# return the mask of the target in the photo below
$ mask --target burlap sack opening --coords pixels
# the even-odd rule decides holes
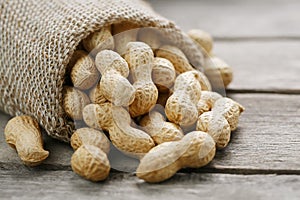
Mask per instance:
[[[74,128],[74,123],[68,120],[62,107],[63,87],[66,68],[70,59],[78,44],[91,33],[107,25],[119,23],[123,21],[130,21],[144,27],[156,27],[160,29],[179,47],[183,50],[195,67],[201,67],[201,62],[203,57],[201,52],[195,44],[185,36],[181,30],[173,23],[154,12],[149,5],[141,0],[25,0],[2,0],[0,8],[0,45],[0,109],[11,116],[27,114],[36,118],[49,135],[63,141],[68,142]]]

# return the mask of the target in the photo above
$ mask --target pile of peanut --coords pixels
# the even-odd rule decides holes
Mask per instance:
[[[136,171],[136,176],[148,182],[161,182],[171,177],[179,170],[186,167],[197,168],[207,165],[215,156],[216,149],[221,149],[227,146],[230,140],[231,132],[237,128],[240,114],[245,110],[240,104],[213,91],[210,82],[205,74],[193,68],[186,56],[178,47],[163,43],[158,32],[151,29],[138,29],[136,25],[128,23],[122,23],[106,27],[88,36],[74,53],[69,63],[64,91],[63,106],[68,117],[76,124],[81,124],[71,137],[71,145],[75,152],[71,159],[71,166],[74,172],[91,181],[100,181],[107,178],[111,169],[108,156],[110,149],[110,143],[126,155],[140,159],[140,163]],[[9,121],[5,129],[6,142],[16,149],[22,161],[29,166],[36,166],[48,157],[49,152],[43,149],[43,143],[40,129],[36,120],[29,116],[18,116]],[[206,64],[218,72],[222,76],[225,87],[232,81],[232,69],[222,60],[212,55],[213,39],[208,33],[198,30],[191,30],[188,34],[205,52]]]

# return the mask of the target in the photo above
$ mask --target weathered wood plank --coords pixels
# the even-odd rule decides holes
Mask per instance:
[[[300,2],[296,0],[290,0],[286,1],[276,0],[254,1],[248,0],[239,1],[235,0],[225,0],[227,1],[217,0],[208,1],[202,0],[190,0],[186,1],[176,0],[150,0],[150,1],[157,12],[174,21],[185,30],[188,30],[194,28],[199,28],[208,31],[218,38],[260,37],[273,37],[278,38],[291,37],[295,37],[299,38],[300,34],[300,29],[299,25],[300,19],[300,15],[299,11],[300,7]]]
[[[226,168],[226,166],[238,168],[259,169],[263,169],[267,170],[271,169],[286,170],[299,170],[300,168],[300,140],[300,95],[276,95],[254,94],[236,94],[230,96],[246,107],[246,112],[241,116],[240,123],[238,130],[232,134],[232,139],[230,145],[223,151],[218,152],[217,156],[211,164],[211,168],[216,167]]]
[[[233,90],[243,91],[247,90],[254,91],[261,91],[291,93],[300,93],[300,77],[299,79],[300,71],[300,41],[289,41],[267,42],[258,42],[251,41],[247,42],[217,42],[215,46],[215,54],[222,58],[232,66],[234,70],[234,77],[233,81],[228,87]]]
[[[166,198],[171,199],[221,199],[225,200],[238,199],[265,199],[280,200],[284,199],[295,200],[300,198],[300,176],[290,175],[279,176],[273,175],[253,175],[249,176],[221,174],[183,174],[179,173],[169,180],[160,184],[148,184],[131,174],[117,173],[111,173],[109,179],[101,183],[93,183],[82,179],[72,172],[68,171],[0,171],[0,189],[1,199],[31,199],[35,198],[50,199],[133,199],[133,200]]]
[[[225,150],[218,152],[216,158],[205,170],[234,173],[265,173],[269,173],[291,174],[300,174],[300,106],[300,95],[253,94],[234,94],[230,96],[239,102],[247,108],[241,118],[239,128],[232,136],[231,142]],[[40,167],[44,169],[70,169],[69,165],[72,152],[71,148],[67,145],[48,138],[45,143],[46,149],[50,150],[50,158]],[[4,143],[3,133],[0,136],[0,168],[8,169],[13,168],[23,168],[15,152]],[[113,168],[122,171],[134,171],[138,163],[128,159],[121,158],[113,154],[109,154],[112,159]],[[9,118],[1,113],[1,128],[0,132],[3,132],[4,124]],[[201,169],[196,171],[204,171]]]

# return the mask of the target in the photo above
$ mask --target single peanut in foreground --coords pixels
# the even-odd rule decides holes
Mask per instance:
[[[112,50],[114,49],[114,39],[111,33],[111,27],[109,26],[105,27],[104,27],[98,31],[95,32],[91,34],[85,39],[82,41],[84,47],[92,56],[96,56],[98,52],[99,52],[105,49]]]
[[[204,132],[198,131],[194,131],[185,135],[182,139],[178,141],[168,142],[163,143],[155,147],[146,154],[141,160],[136,172],[137,177],[141,178],[147,182],[161,182],[168,179],[174,175],[180,169],[188,167],[195,168],[201,167],[206,165],[214,158],[216,150],[215,146],[215,142],[211,136]]]
[[[90,128],[84,127],[86,128],[81,128],[76,130],[73,134],[71,138],[71,146],[75,151],[71,159],[71,166],[74,172],[87,179],[93,181],[100,181],[105,179],[109,174],[110,166],[109,161],[106,155],[110,149],[110,143],[108,139],[103,132]]]
[[[71,166],[73,171],[79,175],[89,180],[94,181],[101,181],[107,178],[109,174],[110,170],[110,164],[106,154],[99,148],[92,145],[89,145],[85,144],[81,146],[74,152],[74,153],[71,158]]]
[[[201,131],[206,132],[213,137],[214,141],[216,142],[216,146],[218,149],[222,149],[226,147],[228,144],[230,140],[231,131],[229,123],[227,121],[223,115],[210,111],[206,112],[199,116],[196,129],[197,131]]]
[[[204,51],[204,54],[209,55],[211,52],[213,48],[213,40],[212,36],[208,33],[202,30],[197,29],[193,29],[188,32],[189,37],[193,39],[197,45],[198,44]]]
[[[49,156],[49,152],[43,149],[43,142],[40,128],[36,120],[29,116],[19,116],[15,117],[8,122],[5,128],[4,133],[6,141],[12,148],[16,149],[18,155],[25,165],[30,166],[34,166],[38,165],[45,160]]]
[[[102,75],[100,82],[100,91],[104,97],[115,105],[120,106],[126,106],[130,105],[134,101],[135,95],[135,89],[127,79],[126,77],[129,75],[129,70],[127,62],[117,53],[113,51],[109,50],[103,50],[97,54],[95,62],[98,69]]]
[[[241,114],[245,109],[245,108],[235,101],[229,98],[225,97],[218,99],[215,103],[212,109],[213,112],[223,115],[228,122],[232,131],[236,130],[238,126],[239,120],[239,118]]]
[[[85,122],[89,127],[98,129],[102,129],[109,132],[110,139],[115,147],[116,147],[124,153],[128,155],[136,157],[140,157],[147,153],[150,149],[154,147],[154,142],[150,136],[145,132],[141,130],[132,127],[131,124],[132,121],[128,112],[123,107],[114,106],[110,103],[104,103],[102,104],[91,104],[85,107],[83,111],[83,117]]]
[[[174,92],[168,99],[165,108],[166,115],[168,119],[172,122],[182,126],[190,126],[196,122],[198,117],[198,111],[196,105],[200,99],[201,93],[201,86],[198,80],[197,81],[198,76],[198,72],[194,71],[189,71],[181,74],[176,78],[174,86]]]
[[[152,107],[155,106],[158,96],[158,91],[155,85],[152,80],[152,70],[153,66],[154,56],[152,49],[146,44],[141,42],[131,42],[127,44],[127,50],[125,56],[125,58],[129,66],[133,81],[133,85],[136,90],[134,102],[129,106],[129,111],[132,118],[136,117],[144,114],[149,112]]]
[[[161,57],[169,60],[173,65],[175,69],[178,74],[188,71],[194,70],[194,69],[190,64],[187,58],[183,52],[178,48],[174,46],[166,45],[164,45],[157,49],[155,53],[157,57]]]
[[[181,129],[178,125],[175,124],[170,122],[166,122],[165,119],[162,114],[161,114],[157,111],[151,111],[148,115],[144,116],[140,121],[140,124],[145,132],[146,132],[152,137],[156,144],[160,144],[165,142],[176,141],[182,139],[184,135]]]

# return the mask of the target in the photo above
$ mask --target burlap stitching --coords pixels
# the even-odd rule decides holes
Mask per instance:
[[[157,14],[144,2],[140,0],[89,0],[85,1],[73,0],[63,1],[65,0],[2,0],[0,10],[0,36],[0,54],[0,109],[13,116],[25,114],[33,116],[38,120],[40,124],[52,137],[68,142],[73,130],[73,125],[65,116],[62,106],[62,100],[63,96],[62,91],[64,82],[65,72],[68,62],[80,41],[86,37],[91,33],[106,25],[126,21],[131,21],[143,26],[162,28],[165,33],[180,47],[197,66],[201,66],[202,55],[197,46],[192,42],[171,22]]]

